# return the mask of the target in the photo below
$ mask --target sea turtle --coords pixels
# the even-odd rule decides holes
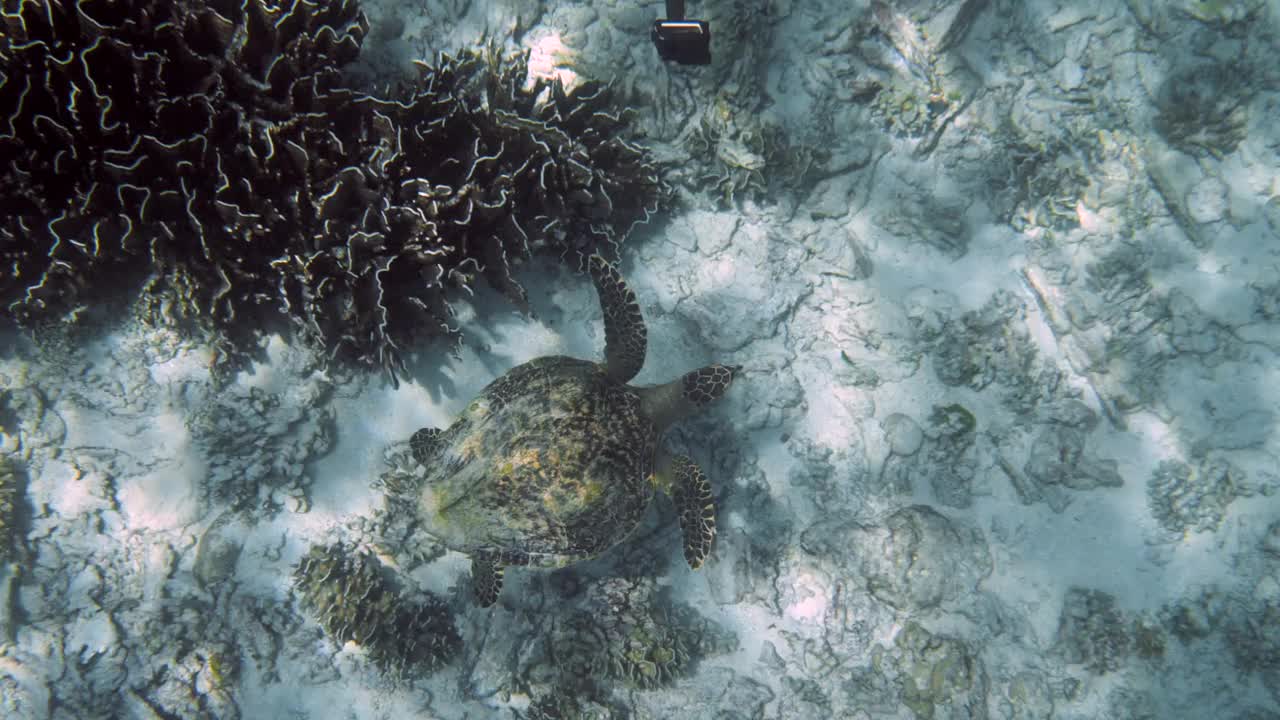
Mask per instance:
[[[710,485],[701,469],[687,456],[671,456],[658,445],[667,427],[723,396],[740,367],[713,364],[688,373],[673,382],[646,388],[627,385],[644,364],[647,333],[636,298],[613,265],[597,255],[589,259],[589,270],[603,310],[606,346],[604,363],[563,356],[539,357],[514,368],[488,385],[447,429],[421,428],[409,440],[413,457],[421,466],[412,507],[420,526],[447,547],[470,555],[475,601],[484,608],[493,604],[500,593],[505,566],[559,567],[596,556],[626,538],[640,522],[657,490],[669,494],[679,514],[685,560],[696,570],[707,559],[715,534],[715,509]]]

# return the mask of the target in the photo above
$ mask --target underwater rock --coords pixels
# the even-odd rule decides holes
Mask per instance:
[[[1145,615],[1135,619],[1130,632],[1134,655],[1145,660],[1158,661],[1163,658],[1167,649],[1167,641],[1165,632],[1163,627],[1157,619]]]
[[[1130,652],[1131,640],[1128,630],[1129,624],[1113,596],[1105,592],[1072,586],[1065,595],[1057,635],[1057,647],[1069,663],[1080,664],[1095,674],[1104,674],[1119,668]]]
[[[0,708],[7,718],[29,718],[33,720],[51,717],[53,692],[38,670],[40,666],[37,658],[24,658],[21,652],[7,651],[4,655],[0,655]]]
[[[219,516],[201,536],[197,544],[192,572],[201,587],[209,588],[217,585],[233,576],[243,547],[242,539],[246,533],[246,528],[243,524],[236,522],[232,512],[228,511]]]
[[[1075,490],[1088,490],[1100,487],[1119,487],[1124,483],[1117,470],[1118,464],[1115,460],[1091,458],[1085,452],[1085,433],[1073,427],[1058,425],[1048,425],[1041,428],[1032,443],[1024,469],[1027,476],[1044,485],[1059,485]]]
[[[1250,494],[1245,482],[1245,473],[1223,458],[1205,458],[1194,467],[1178,460],[1162,460],[1154,470],[1147,486],[1148,503],[1157,522],[1167,531],[1181,535],[1189,531],[1200,532],[1218,530],[1230,504],[1238,496]]]
[[[775,671],[781,676],[784,691],[779,700],[778,711],[782,717],[833,717],[832,701],[828,693],[820,682],[812,679],[807,679],[784,674],[786,668],[780,667]]]
[[[534,698],[524,716],[528,720],[611,720],[626,715],[591,699],[580,697],[580,693],[564,687],[556,687]]]
[[[874,223],[888,233],[901,239],[905,242],[920,243],[955,261],[967,254],[971,234],[964,221],[964,215],[969,200],[911,188],[904,188],[904,195],[895,199],[892,209],[877,211],[873,217]]]
[[[876,526],[866,526],[846,520],[824,520],[813,524],[801,534],[800,545],[809,554],[825,558],[860,578],[873,596],[899,610],[921,612],[955,600],[972,591],[992,571],[992,560],[988,546],[981,532],[954,522],[927,506],[916,505],[894,512]]]
[[[632,717],[671,718],[711,717],[720,720],[749,720],[765,717],[765,707],[776,698],[769,684],[733,668],[716,666],[701,671],[693,681],[682,684],[678,692],[652,693],[641,694],[635,698]]]
[[[907,623],[894,639],[894,648],[881,662],[895,670],[901,702],[920,720],[933,720],[937,718],[964,718],[985,717],[988,685],[985,669],[974,651],[961,639],[945,635],[931,633],[913,621]]]
[[[935,375],[946,386],[983,390],[994,385],[1003,405],[1020,416],[1034,416],[1042,405],[1058,402],[1071,391],[1063,380],[1064,371],[1058,367],[1055,360],[1041,355],[1028,330],[1027,302],[1007,290],[998,290],[981,308],[952,317],[948,309],[931,307],[925,301],[909,310],[916,333],[927,350]]]
[[[25,451],[29,450],[58,448],[65,440],[67,431],[66,424],[58,412],[49,406],[45,393],[36,386],[19,386],[11,389],[4,395],[6,413],[12,426],[6,428],[6,434],[13,434],[17,436],[19,449]]]
[[[1172,635],[1185,645],[1208,637],[1219,629],[1230,608],[1226,597],[1215,588],[1202,588],[1199,592],[1179,599],[1163,606],[1158,614],[1162,624]]]
[[[0,455],[0,566],[15,556],[20,505],[24,492],[20,483],[21,477],[18,467],[10,458]]]
[[[1280,521],[1275,521],[1269,525],[1261,541],[1260,545],[1262,550],[1273,558],[1280,558]]]
[[[868,488],[866,480],[868,473],[867,454],[860,435],[853,434],[848,445],[835,452],[830,448],[814,442],[804,437],[794,437],[786,443],[787,451],[798,461],[787,471],[788,480],[792,486],[804,489],[804,494],[812,498],[818,508],[831,512],[842,507],[856,507],[862,505]]]
[[[1236,598],[1228,605],[1228,611],[1223,623],[1224,636],[1235,666],[1245,672],[1258,672],[1280,676],[1280,597],[1268,597],[1255,590],[1253,595]],[[1274,587],[1275,581],[1273,577],[1270,581]]]
[[[982,389],[995,380],[995,371],[1001,358],[1019,358],[1018,364],[1024,364],[1031,350],[1028,342],[1013,342],[1019,339],[1017,335],[1007,336],[1003,331],[1013,306],[1007,306],[998,314],[986,317],[974,312],[966,313],[956,321],[946,323],[934,344],[937,354],[932,356],[933,369],[940,382],[949,386]]]
[[[909,416],[899,413],[893,413],[886,418],[880,423],[890,450],[894,455],[905,457],[915,454],[920,448],[924,440],[923,432],[918,424]]]
[[[1051,720],[1054,716],[1054,707],[1053,692],[1044,676],[1034,671],[1021,671],[1008,684],[1002,709],[1003,715],[1011,720]]]
[[[856,25],[850,49],[865,63],[853,99],[870,103],[872,112],[879,118],[887,131],[905,138],[922,139],[914,148],[915,157],[927,156],[938,145],[942,131],[965,105],[966,90],[973,83],[962,67],[950,62],[937,43],[955,43],[958,36],[945,37],[947,20],[934,16],[941,34],[934,36],[919,20],[933,13],[920,8],[906,8],[886,2],[873,2],[860,23]]]
[[[925,457],[928,463],[918,463],[920,471],[926,474],[937,502],[950,507],[961,508],[969,507],[972,503],[972,487],[977,465],[973,450],[976,439],[977,420],[968,409],[958,403],[945,406],[934,406],[929,418],[928,445]]]
[[[423,592],[418,598],[408,594],[388,577],[388,572],[372,553],[340,543],[327,546],[313,546],[295,568],[294,579],[301,601],[338,645],[353,642],[364,649],[376,666],[400,675],[419,670],[431,671],[448,662],[459,650],[461,641],[448,605],[434,594]]]

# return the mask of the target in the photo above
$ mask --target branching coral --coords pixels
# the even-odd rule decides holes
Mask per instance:
[[[524,296],[509,267],[515,259],[543,249],[583,258],[603,245],[615,245],[658,207],[662,185],[644,153],[622,137],[625,117],[611,109],[608,89],[588,83],[571,92],[545,79],[526,86],[527,57],[482,49],[424,65],[419,82],[392,98],[373,97],[344,85],[339,71],[358,54],[368,24],[353,1],[134,2],[100,4],[3,1],[5,34],[0,37],[0,107],[11,109],[0,124],[0,185],[6,210],[0,224],[0,261],[14,270],[0,278],[0,303],[26,325],[89,301],[130,274],[154,291],[153,317],[209,321],[236,353],[252,347],[264,321],[285,316],[311,345],[366,365],[401,371],[404,346],[421,336],[457,336],[448,299],[459,290],[469,292],[480,274],[519,303]]]
[[[445,663],[458,652],[460,639],[448,606],[436,596],[427,593],[416,602],[386,576],[386,570],[372,554],[340,543],[328,546],[313,546],[296,567],[294,579],[303,602],[338,645],[351,641],[365,649],[377,666],[399,673],[419,669],[433,669]]]

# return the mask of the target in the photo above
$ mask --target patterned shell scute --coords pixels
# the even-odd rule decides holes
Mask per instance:
[[[427,529],[454,549],[469,553],[497,553],[504,564],[559,566],[597,555],[624,538],[639,522],[654,494],[651,476],[659,432],[639,411],[639,397],[628,387],[609,379],[599,364],[566,357],[543,357],[518,366],[489,385],[463,412],[456,423],[442,435],[439,454],[427,464],[418,511]]]

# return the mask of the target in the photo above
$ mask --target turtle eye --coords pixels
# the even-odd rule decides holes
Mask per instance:
[[[698,406],[703,406],[720,398],[731,384],[736,368],[717,364],[713,364],[688,373],[683,376],[683,387],[682,392],[685,399]]]

